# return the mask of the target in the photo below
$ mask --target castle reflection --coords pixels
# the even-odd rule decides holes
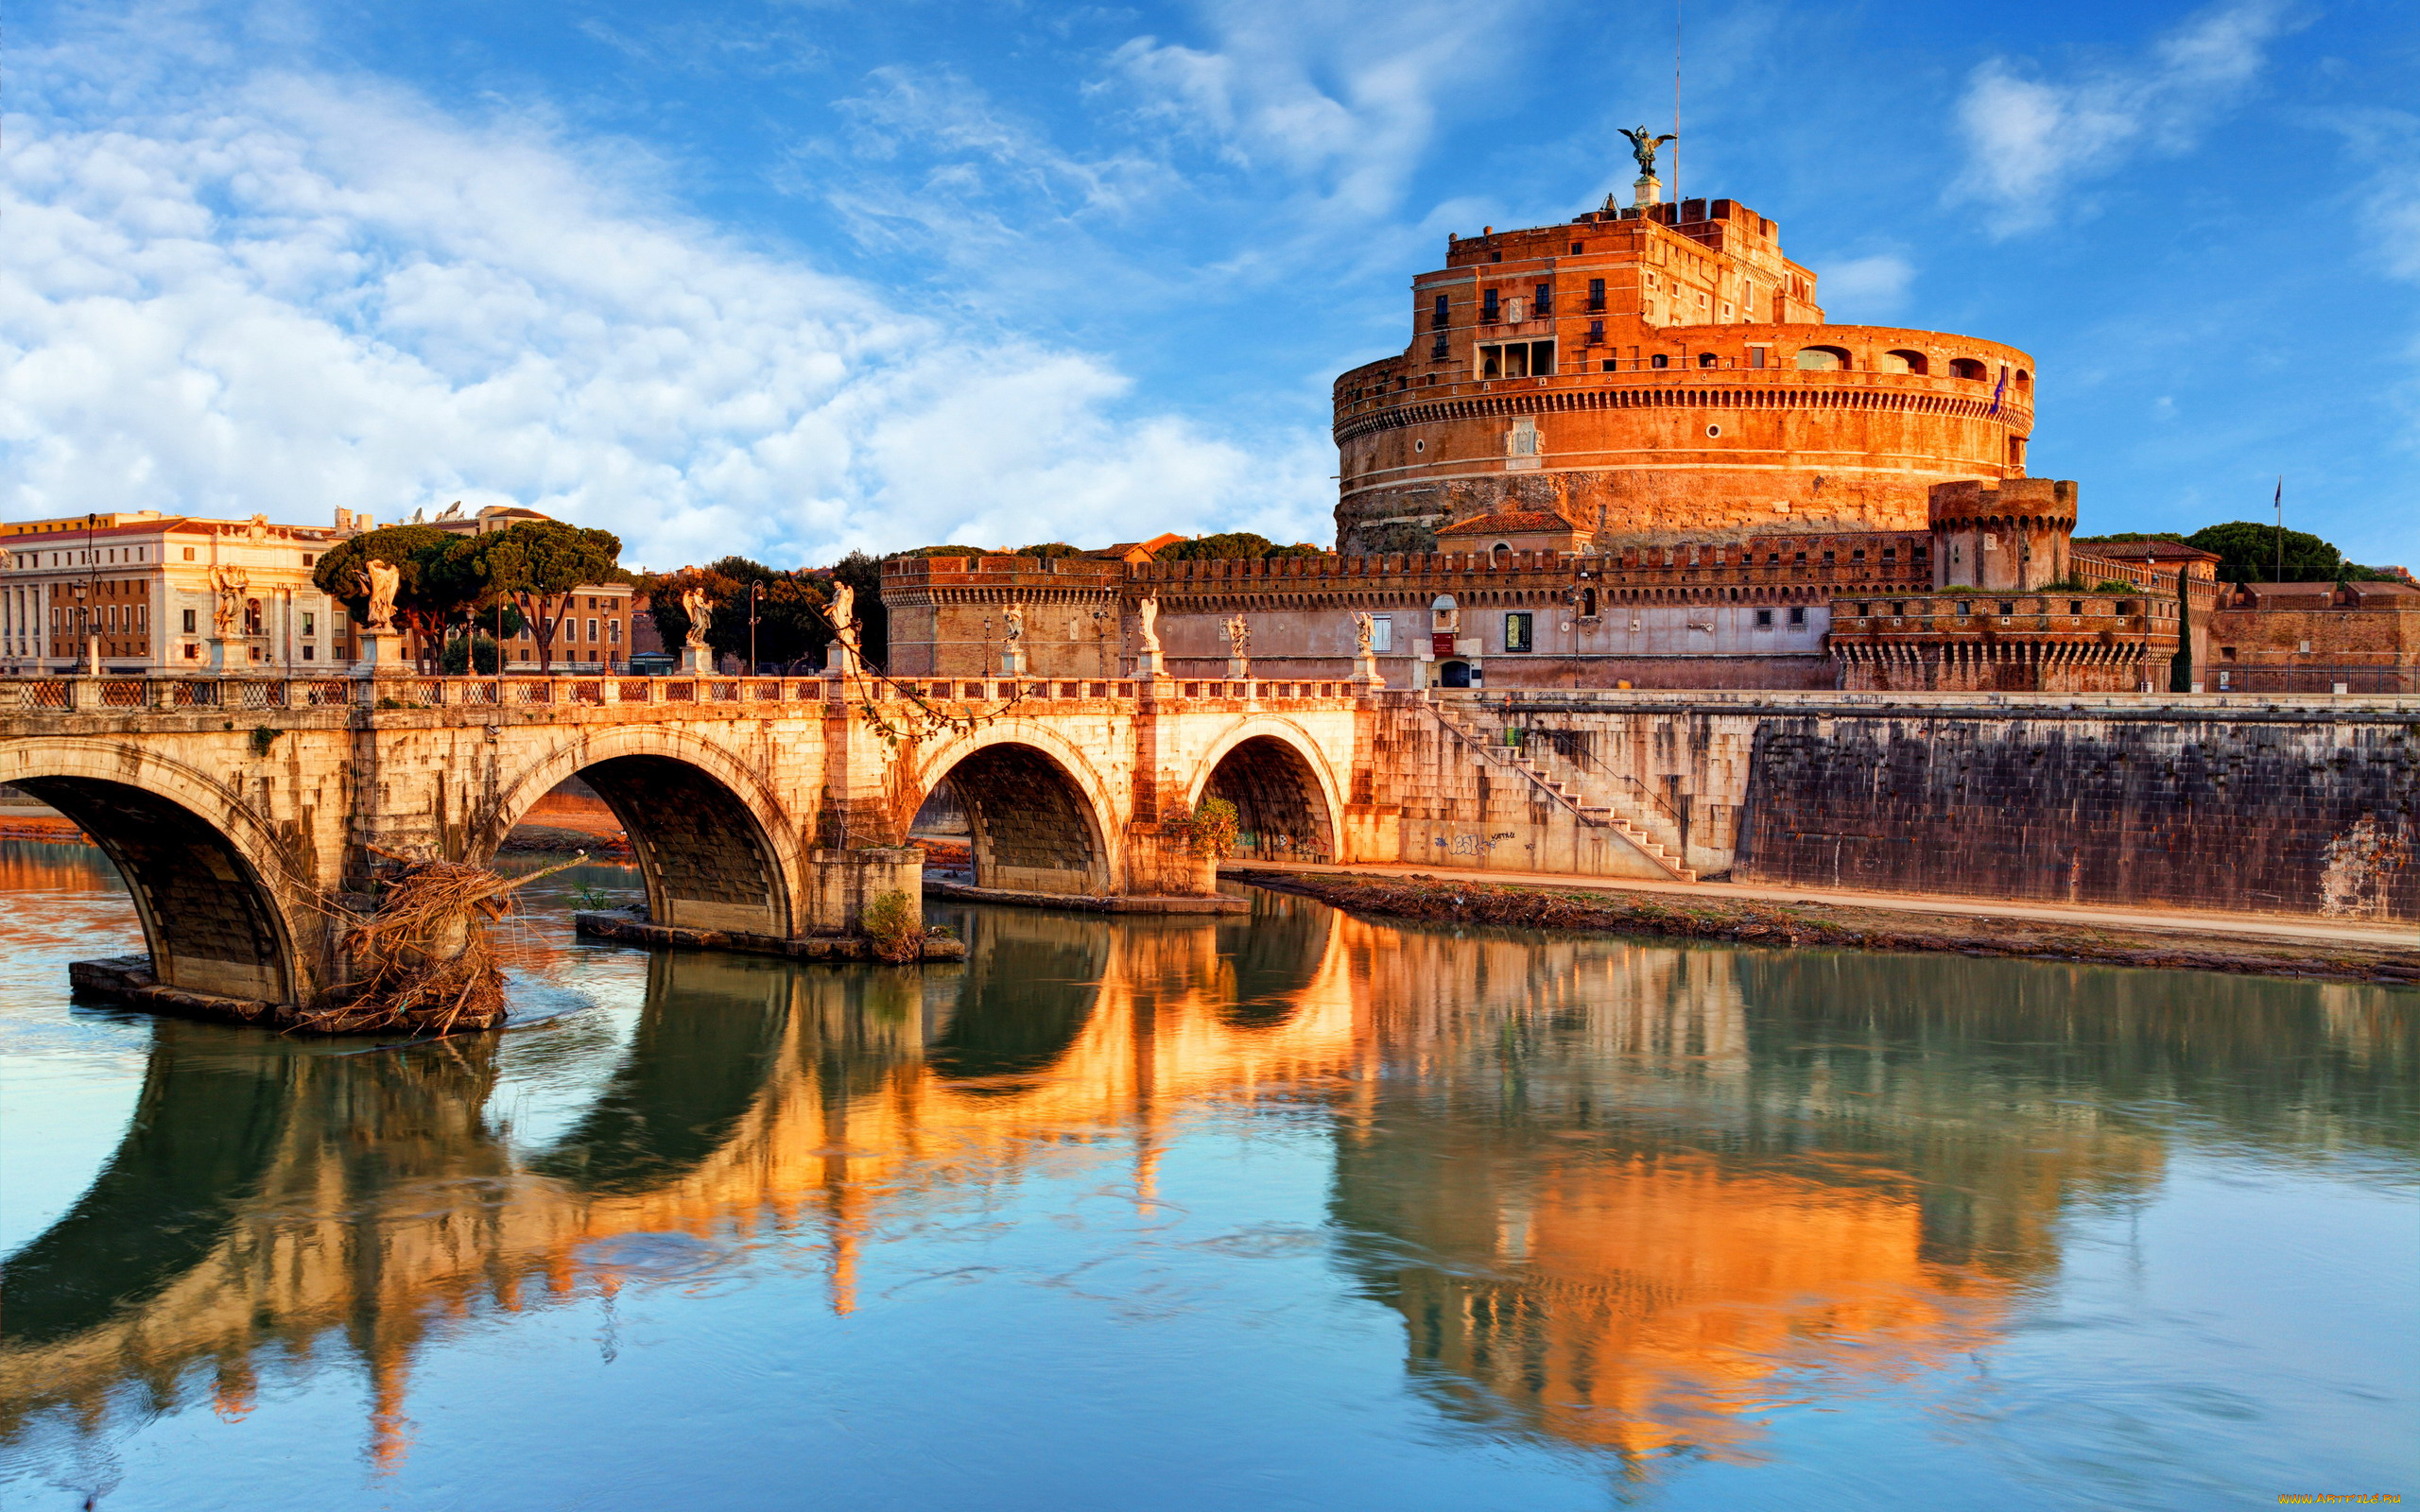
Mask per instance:
[[[815,1259],[831,1309],[855,1310],[867,1246],[959,1192],[1105,1161],[1135,1211],[1157,1208],[1162,1153],[1201,1114],[1285,1102],[1332,1131],[1334,1254],[1353,1288],[1401,1314],[1411,1377],[1456,1421],[1646,1460],[1746,1451],[1775,1401],[1876,1387],[1989,1346],[2058,1263],[2061,1214],[2156,1184],[2180,1116],[2278,1150],[2413,1143],[2411,1021],[2368,990],[1985,962],[1683,949],[1614,940],[1402,932],[1264,895],[1250,919],[1216,923],[973,911],[962,971],[838,970],[703,953],[656,954],[639,1022],[611,1076],[560,1139],[519,1151],[492,1113],[502,1045],[493,1036],[364,1054],[161,1020],[138,1111],[114,1157],[73,1211],[9,1260],[9,1335],[0,1348],[0,1439],[63,1412],[94,1428],[134,1396],[158,1411],[205,1389],[220,1414],[247,1412],[264,1368],[288,1369],[339,1337],[372,1377],[372,1457],[391,1465],[409,1447],[411,1362],[435,1332],[666,1274],[713,1245],[752,1239]]]

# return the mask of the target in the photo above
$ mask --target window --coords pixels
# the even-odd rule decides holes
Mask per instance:
[[[1447,295],[1440,294],[1433,299],[1431,320],[1433,330],[1445,330],[1449,324],[1449,302]]]
[[[195,548],[189,546],[182,548],[182,561],[195,561]]]
[[[599,633],[598,621],[593,617],[586,621],[586,639],[593,644],[600,639]]]
[[[1806,564],[1807,560],[1807,553],[1802,550],[1794,553],[1793,558],[1793,564],[1800,565]]]
[[[1754,611],[1754,627],[1759,629],[1771,629],[1773,625],[1772,610],[1767,609],[1760,609]]]
[[[616,619],[607,621],[607,638],[609,642],[618,644],[621,639],[621,621]]]
[[[1748,366],[1753,369],[1762,369],[1768,367],[1769,349],[1764,346],[1751,346],[1748,352],[1749,358]]]
[[[1849,366],[1849,354],[1842,349],[1832,347],[1810,347],[1800,350],[1796,354],[1795,365],[1800,370],[1845,370]]]
[[[1822,554],[1822,564],[1828,567],[1835,565],[1835,552],[1826,550]]]
[[[1587,309],[1591,312],[1600,312],[1606,309],[1606,281],[1601,278],[1590,279],[1588,285],[1588,301]]]
[[[1951,376],[1970,381],[1982,381],[1986,375],[1986,366],[1979,360],[1968,358],[1957,358],[1950,361]]]
[[[1507,612],[1504,621],[1504,644],[1507,652],[1529,652],[1533,649],[1532,633],[1532,614],[1528,611]]]
[[[1894,561],[1896,553],[1895,547],[1886,547],[1881,550],[1881,560],[1887,563]]]
[[[1698,366],[1702,369],[1710,369],[1718,366],[1719,359],[1716,353],[1708,352],[1698,354]]]
[[[2014,605],[2011,602],[2003,601],[1998,603],[1997,611],[2003,618],[2014,614]]]
[[[1656,369],[1667,369],[1669,366],[1669,355],[1663,353],[1654,353],[1651,359],[1651,366]]]
[[[302,634],[306,637],[316,636],[316,613],[311,611],[304,611],[302,616]]]
[[[1963,617],[1970,615],[1972,607],[1970,601],[1958,601],[1955,611],[1958,616]]]
[[[316,554],[310,553],[304,553],[302,558],[302,564],[305,567],[310,567],[314,565],[316,560]]]
[[[1891,612],[1893,617],[1903,617],[1906,612],[1905,601],[1893,601],[1891,606]]]
[[[1803,607],[1793,607],[1789,610],[1789,625],[1793,627],[1803,627],[1806,622],[1806,610]]]
[[[1430,361],[1443,361],[1449,356],[1449,343],[1447,334],[1441,329],[1435,335],[1432,344],[1430,355]]]
[[[197,610],[190,609],[182,611],[182,633],[189,635],[197,633]]]
[[[1619,367],[1616,359],[1608,358],[1602,361],[1601,368],[1604,372],[1616,372]]]
[[[1852,550],[1851,558],[1853,563],[1862,563],[1866,558],[1866,552],[1862,547]]]
[[[2070,601],[2068,611],[2070,615],[2079,616],[2084,614],[2084,606],[2083,601]]]
[[[1386,652],[1392,650],[1392,616],[1373,616],[1371,647],[1374,652]]]
[[[1599,345],[1603,343],[1605,335],[1605,323],[1602,318],[1591,320],[1586,341],[1590,345]]]
[[[1481,318],[1484,322],[1494,323],[1498,320],[1500,312],[1499,298],[1499,290],[1490,289],[1483,293]]]
[[[306,644],[302,648],[302,659],[307,661],[316,661],[316,646]]]
[[[1540,283],[1535,285],[1531,311],[1533,318],[1543,318],[1552,315],[1552,287],[1550,284]]]
[[[1569,243],[1569,249],[1572,255],[1582,255],[1584,249],[1584,244],[1580,242]]]
[[[1927,358],[1921,352],[1905,349],[1887,352],[1876,362],[1876,370],[1921,375],[1928,371]]]

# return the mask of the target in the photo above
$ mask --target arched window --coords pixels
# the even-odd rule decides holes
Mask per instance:
[[[2030,371],[2019,368],[2014,374],[2014,387],[2019,394],[2030,394],[2031,383]]]
[[[1459,609],[1456,601],[1451,595],[1439,595],[1432,601],[1432,629],[1440,634],[1459,630]]]
[[[1491,557],[1495,564],[1500,567],[1510,563],[1512,554],[1512,549],[1507,541],[1497,541],[1491,549]]]
[[[1716,353],[1707,352],[1699,353],[1698,360],[1698,366],[1702,369],[1710,369],[1719,366],[1719,359]]]
[[[1849,354],[1842,348],[1819,346],[1801,349],[1796,354],[1795,367],[1802,370],[1843,370],[1849,367]]]
[[[1928,362],[1924,353],[1915,351],[1900,349],[1885,352],[1876,365],[1880,371],[1908,373],[1921,375],[1928,372]]]
[[[1979,360],[1962,357],[1952,359],[1950,366],[1952,376],[1971,381],[1982,381],[1987,375],[1986,365]]]

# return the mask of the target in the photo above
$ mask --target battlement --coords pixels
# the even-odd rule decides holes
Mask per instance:
[[[2072,481],[2025,477],[1997,479],[1962,479],[1932,485],[1927,493],[1928,515],[1933,528],[1940,529],[1989,524],[2064,524],[2071,529],[2077,519],[2078,484]]]

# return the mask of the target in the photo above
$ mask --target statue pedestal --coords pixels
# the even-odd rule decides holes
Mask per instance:
[[[1651,174],[1643,174],[1634,181],[1634,207],[1642,209],[1659,204],[1661,200],[1661,179]]]
[[[359,633],[360,654],[353,668],[353,676],[372,678],[406,675],[412,670],[404,651],[404,637],[400,631],[363,628]],[[214,662],[222,656],[223,643],[214,642]]]
[[[684,644],[681,649],[677,671],[683,676],[708,676],[715,671],[712,649],[708,646],[696,644]]]
[[[1163,681],[1168,679],[1162,648],[1155,644],[1144,648],[1134,674],[1139,680]]]
[[[1382,690],[1385,686],[1375,654],[1372,652],[1364,652],[1358,658],[1356,671],[1351,680],[1356,684],[1371,691]]]
[[[1232,655],[1228,662],[1227,679],[1235,681],[1250,680],[1249,658]]]
[[[1021,644],[1011,644],[1002,653],[1001,676],[1019,678],[1027,676],[1027,659],[1025,651]]]

